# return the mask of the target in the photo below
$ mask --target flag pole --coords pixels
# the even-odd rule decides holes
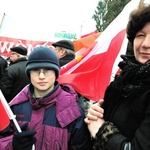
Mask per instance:
[[[144,0],[140,0],[139,4],[139,8],[141,8],[144,4]]]
[[[4,107],[7,114],[10,120],[11,119],[12,119],[18,131],[18,132],[22,132],[20,127],[16,119],[16,117],[13,113],[5,98],[1,90],[0,91],[0,95],[1,101],[3,105],[3,107]],[[33,143],[32,150],[35,150],[35,146]]]
[[[22,132],[20,127],[16,119],[16,116],[15,116],[10,108],[10,107],[7,102],[1,90],[0,91],[0,95],[1,101],[9,118],[10,119],[12,119],[18,131],[18,132]]]

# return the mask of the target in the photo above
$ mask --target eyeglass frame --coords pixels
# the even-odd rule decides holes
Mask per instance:
[[[33,69],[29,71],[31,75],[35,76],[39,76],[42,72],[44,74],[44,76],[49,76],[56,71],[54,71],[54,70],[46,68],[36,68],[38,69]],[[41,72],[42,69],[44,71]]]

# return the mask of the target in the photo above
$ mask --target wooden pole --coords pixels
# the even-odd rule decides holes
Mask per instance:
[[[139,5],[138,9],[139,8],[142,8],[144,5],[144,0],[140,0]]]
[[[0,11],[0,28],[1,28],[5,15],[5,13],[1,13]]]

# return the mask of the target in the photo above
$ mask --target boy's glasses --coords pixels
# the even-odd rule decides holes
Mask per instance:
[[[34,76],[39,76],[42,72],[45,76],[49,76],[53,74],[55,72],[53,70],[45,69],[35,69],[33,70],[32,71],[31,69],[30,74]]]

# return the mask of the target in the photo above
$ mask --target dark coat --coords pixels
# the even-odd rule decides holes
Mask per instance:
[[[0,80],[1,78],[4,70],[7,66],[7,60],[6,60],[2,57],[0,55]]]
[[[65,65],[74,59],[75,59],[75,55],[71,54],[67,54],[66,56],[60,59],[59,58],[60,66],[61,68],[64,64]]]
[[[20,58],[11,65],[5,69],[3,75],[1,79],[0,85],[0,89],[1,89],[7,101],[8,102],[9,102],[23,89],[26,85],[30,83],[29,79],[28,78],[25,73],[26,64],[27,60],[26,58]]]
[[[107,89],[105,94],[103,107],[104,109],[104,119],[107,121],[111,121],[118,128],[121,133],[119,134],[115,134],[109,138],[109,139],[105,145],[107,150],[124,150],[123,146],[126,142],[130,142],[131,144],[131,148],[133,150],[150,150],[150,62],[143,64],[138,63],[129,57],[122,57],[125,59],[119,65],[122,71],[109,86]],[[126,150],[130,150],[130,149],[126,149]]]
[[[91,141],[90,134],[84,121],[85,116],[83,110],[77,103],[77,95],[75,91],[71,86],[67,85],[59,85],[57,82],[55,85],[55,89],[45,96],[45,97],[37,99],[33,97],[32,88],[31,84],[28,92],[28,88],[25,88],[11,103],[11,107],[15,115],[17,120],[20,124],[20,125],[28,122],[28,130],[34,130],[37,132],[35,136],[36,140],[35,147],[36,150],[91,150]],[[7,150],[11,150],[12,135],[8,137],[4,138],[0,138],[0,146],[1,150],[4,150],[7,146]],[[11,133],[6,129],[5,128],[6,133]],[[13,124],[11,125],[12,129],[13,129]],[[0,135],[2,137],[2,132]],[[12,131],[14,130],[9,130]],[[5,131],[3,134],[4,135]]]

